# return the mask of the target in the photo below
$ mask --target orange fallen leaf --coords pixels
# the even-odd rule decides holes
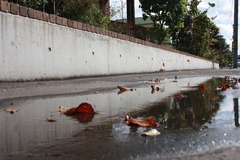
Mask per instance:
[[[217,88],[219,89],[218,90],[224,91],[231,87],[233,87],[227,83],[223,83],[219,85],[221,86]]]
[[[151,116],[145,119],[135,119],[130,116],[126,115],[123,116],[126,118],[123,122],[124,124],[131,125],[137,125],[143,127],[147,127],[151,126],[155,128],[157,127],[157,125],[156,121],[155,121],[153,116]]]
[[[93,108],[91,104],[85,102],[83,103],[82,103],[78,106],[77,107],[65,108],[61,106],[59,108],[61,113],[63,113],[67,115],[72,115],[81,113],[85,113],[94,114],[96,113]]]
[[[217,91],[224,91],[230,88],[230,87],[234,87],[234,85],[231,85],[227,83],[221,83],[219,87],[216,88]]]
[[[129,91],[133,91],[133,89],[121,86],[117,86],[120,90],[122,92]]]
[[[6,111],[5,112],[11,113],[12,114],[18,111],[19,110],[8,108],[4,110]]]
[[[198,87],[199,91],[205,91],[206,89],[206,85],[204,84],[200,84]]]
[[[48,117],[47,120],[49,122],[56,122],[56,120],[52,119],[54,118]]]
[[[174,98],[183,98],[184,97],[183,94],[178,93],[171,96]]]
[[[223,83],[219,85],[223,86],[222,87],[226,88],[230,88],[230,85],[227,83]]]

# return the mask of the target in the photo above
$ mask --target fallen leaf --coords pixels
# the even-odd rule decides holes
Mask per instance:
[[[230,88],[230,87],[234,87],[234,85],[231,85],[227,83],[224,83],[220,84],[220,86],[216,88],[216,91],[224,91]]]
[[[78,106],[77,107],[65,108],[61,106],[59,108],[61,113],[63,113],[67,115],[72,115],[81,113],[85,113],[94,114],[98,112],[95,112],[91,104],[85,102],[83,103],[82,103]]]
[[[206,89],[206,85],[204,84],[200,84],[198,87],[199,91],[205,91]]]
[[[225,76],[226,81],[227,80],[230,80],[230,76]]]
[[[144,132],[140,135],[144,136],[151,136],[160,135],[160,132],[155,129],[151,129],[150,131]]]
[[[128,91],[133,91],[133,89],[131,88],[129,88],[121,86],[117,86],[120,90],[121,91],[123,92]]]
[[[154,87],[156,86],[152,85],[151,86],[152,91],[159,91],[161,89],[158,87]]]
[[[178,93],[171,96],[174,98],[183,98],[185,96],[182,94]]]
[[[6,111],[5,112],[11,113],[12,114],[18,111],[19,110],[8,108],[4,110]]]
[[[162,68],[158,71],[161,72],[165,72],[165,70],[166,69]]]
[[[6,92],[6,89],[3,89],[2,92]]]
[[[47,120],[49,122],[56,122],[56,120],[52,119],[54,118],[48,117]]]
[[[224,83],[220,84],[221,86],[227,89],[228,88],[230,88],[230,85],[227,83]]]
[[[129,88],[121,86],[116,86],[121,90],[117,93],[119,94],[123,93],[127,91],[133,91],[133,89],[131,88]]]
[[[96,113],[93,108],[91,104],[85,102],[85,103],[80,104],[74,111],[74,112],[79,113]]]
[[[160,81],[160,79],[150,79],[152,80],[148,80],[148,82],[154,82],[159,83]]]
[[[147,127],[151,126],[155,128],[157,127],[157,125],[156,121],[155,121],[153,116],[151,116],[145,119],[135,119],[130,116],[126,115],[123,116],[126,118],[123,122],[124,124],[131,125],[137,125],[143,127]]]

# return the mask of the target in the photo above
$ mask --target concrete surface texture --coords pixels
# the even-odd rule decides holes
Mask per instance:
[[[125,40],[112,36],[112,37],[62,25],[55,24],[41,20],[3,12],[0,12],[0,60],[0,81],[10,81],[33,80],[76,77],[97,76],[153,72],[163,69],[167,71],[194,69],[204,69],[219,68],[218,64],[212,62],[195,56],[170,49],[161,49],[161,47],[155,47]],[[55,19],[58,20],[60,16]]]

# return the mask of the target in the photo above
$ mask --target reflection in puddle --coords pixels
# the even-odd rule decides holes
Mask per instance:
[[[87,95],[71,95],[32,99],[5,100],[1,102],[0,123],[1,128],[0,133],[0,155],[6,155],[17,154],[30,151],[38,146],[42,146],[44,151],[50,153],[59,151],[59,147],[68,144],[65,152],[60,154],[63,156],[70,156],[71,150],[78,144],[78,151],[74,154],[81,154],[81,159],[105,159],[119,159],[119,155],[123,159],[151,156],[170,156],[193,153],[209,150],[211,148],[216,148],[229,145],[239,145],[237,139],[238,130],[234,130],[234,124],[239,127],[238,101],[239,89],[230,89],[226,91],[215,91],[216,87],[225,80],[205,77],[201,78],[198,77],[186,79],[178,79],[177,82],[172,80],[166,80],[153,84],[161,90],[153,91],[149,82],[144,85],[129,92],[118,94],[118,89],[107,92]],[[122,123],[124,114],[128,114],[134,117],[143,118],[154,116],[158,124],[157,130],[161,132],[160,136],[148,138],[140,136],[142,132],[148,131],[150,128],[131,126],[126,125]],[[70,107],[78,105],[83,102],[89,102],[98,114],[90,116],[83,114],[76,117],[66,116],[59,112],[59,106]],[[15,109],[20,109],[16,114],[7,114],[3,110],[9,107]],[[44,150],[44,146],[54,145],[52,144],[59,144],[47,151]],[[47,123],[46,117],[52,117],[57,122]],[[205,84],[206,88],[199,90],[196,86],[203,83]],[[184,96],[172,96],[177,93],[181,93]],[[91,149],[91,154],[85,149],[86,148]]]
[[[234,103],[234,118],[235,126],[238,127],[239,127],[239,107],[238,100],[239,102],[238,98],[235,98],[233,99]]]

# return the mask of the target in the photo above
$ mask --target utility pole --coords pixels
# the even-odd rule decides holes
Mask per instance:
[[[233,54],[233,68],[238,68],[237,59],[238,61],[238,0],[235,0],[234,7],[234,19],[233,34],[232,50]]]
[[[134,0],[127,0],[127,23],[131,25],[132,26],[136,25],[135,24],[135,13]]]

